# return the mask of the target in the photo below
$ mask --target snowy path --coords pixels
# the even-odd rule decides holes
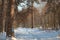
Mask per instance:
[[[32,28],[34,29],[28,28],[18,28],[16,29],[15,30],[15,35],[17,39],[18,40],[60,40],[60,38],[56,37],[58,36],[59,33],[60,35],[60,31],[56,31],[52,30],[54,31],[50,30],[51,31],[47,30],[41,30],[37,28]]]
[[[13,31],[15,31],[15,34],[16,40],[60,40],[60,37],[57,36],[60,34],[60,30],[58,31],[56,31],[52,30],[54,31],[50,30],[51,31],[47,30],[43,30],[36,28],[30,29],[32,28],[17,28]],[[7,39],[6,38],[6,33],[4,32],[5,33],[0,33],[0,40],[9,40]]]

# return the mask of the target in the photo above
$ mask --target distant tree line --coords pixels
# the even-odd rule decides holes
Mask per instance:
[[[60,0],[48,0],[45,8],[43,9],[44,11],[41,12],[44,12],[43,14],[43,17],[42,17],[42,26],[46,28],[50,27],[54,29],[60,29],[60,18],[59,17],[60,17],[60,5],[59,5],[60,4]],[[46,9],[46,10],[45,10]],[[44,12],[45,11],[45,12]]]

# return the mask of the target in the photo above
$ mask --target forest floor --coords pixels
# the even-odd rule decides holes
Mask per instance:
[[[60,40],[60,35],[59,37],[60,33],[60,30],[57,31],[53,30],[44,30],[36,28],[23,28],[19,27],[19,28],[14,29],[15,34],[14,32],[15,36],[16,39],[14,40]],[[6,38],[6,33],[4,32],[2,33],[0,33],[0,40],[9,40],[7,39]]]

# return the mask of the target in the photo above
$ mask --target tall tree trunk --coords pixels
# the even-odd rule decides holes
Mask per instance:
[[[3,15],[2,17],[3,5],[3,0],[0,0],[0,32],[4,31],[3,30],[3,17],[2,19]]]
[[[34,8],[33,5],[34,1],[32,0],[31,4],[32,2],[31,10],[32,8],[31,13],[32,11],[31,15],[32,13],[32,29],[34,26],[34,11],[33,13]]]
[[[8,6],[9,7],[9,10],[8,10],[9,12],[6,14],[7,17],[6,17],[6,29],[8,29],[6,30],[6,34],[8,37],[11,37],[14,36],[14,31],[13,31],[13,27],[12,27],[13,26],[13,20],[14,20],[14,11],[15,11],[15,0],[9,0],[10,5]],[[9,7],[10,6],[10,7]]]
[[[2,12],[3,18],[3,26],[6,32],[5,22],[6,20],[6,15],[7,11],[8,1],[7,0],[3,0],[3,14]]]

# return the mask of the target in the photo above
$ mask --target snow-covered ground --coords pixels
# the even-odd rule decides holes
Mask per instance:
[[[60,29],[59,31],[51,30],[44,30],[36,28],[31,29],[33,28],[18,28],[13,31],[15,31],[15,35],[17,40],[60,40],[60,37],[57,36],[60,34]]]
[[[6,38],[6,33],[4,32],[2,33],[1,31],[0,36],[0,40],[5,40]]]
[[[60,37],[58,37],[60,33],[60,30],[57,31],[53,30],[44,30],[36,28],[31,29],[33,28],[19,28],[21,27],[14,29],[15,33],[15,38],[11,38],[14,39],[16,38],[16,40],[60,40]],[[9,38],[6,39],[6,33],[4,32],[5,33],[0,33],[0,40],[9,40]],[[11,39],[10,38],[10,40],[11,40]]]

